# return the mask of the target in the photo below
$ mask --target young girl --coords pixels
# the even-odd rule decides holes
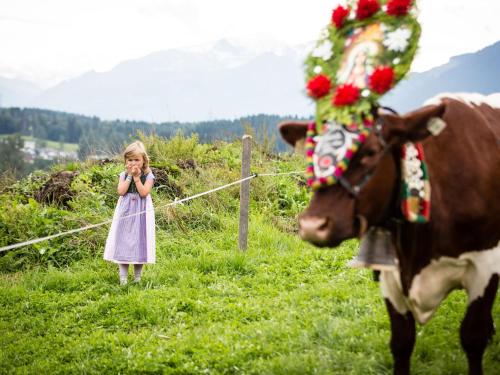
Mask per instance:
[[[142,268],[145,263],[155,263],[155,231],[154,210],[150,194],[155,178],[149,167],[149,159],[144,146],[142,142],[136,141],[128,146],[123,153],[126,171],[120,174],[117,191],[120,196],[114,214],[104,253],[104,259],[119,264],[120,284],[127,285],[129,264],[134,264],[134,282],[140,282]]]

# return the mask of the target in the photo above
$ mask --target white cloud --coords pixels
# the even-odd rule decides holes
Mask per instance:
[[[336,6],[338,0],[316,0],[312,2],[293,0],[256,0],[243,2],[232,0],[47,0],[0,0],[0,44],[2,48],[2,58],[0,62],[0,76],[9,76],[33,80],[46,84],[77,75],[88,70],[106,71],[121,61],[146,55],[155,51],[210,42],[222,38],[262,38],[265,43],[270,39],[279,40],[287,44],[294,45],[315,40],[324,26],[330,21],[331,10]],[[500,24],[496,19],[500,13],[500,2],[496,0],[441,0],[419,0],[420,18],[423,29],[419,53],[414,63],[413,70],[421,71],[447,62],[451,56],[476,51],[500,39]]]

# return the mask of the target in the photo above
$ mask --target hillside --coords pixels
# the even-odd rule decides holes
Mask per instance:
[[[11,79],[0,77],[0,107],[6,107],[23,105],[27,105],[32,99],[41,94],[43,90],[32,83],[16,79]]]
[[[369,271],[349,268],[345,265],[356,251],[357,241],[350,241],[333,250],[318,249],[299,240],[296,234],[296,217],[310,198],[301,176],[262,176],[251,182],[249,251],[242,253],[237,250],[238,212],[238,185],[174,207],[164,207],[176,198],[189,196],[240,179],[240,144],[221,142],[203,145],[192,138],[177,136],[168,141],[155,137],[145,137],[158,179],[152,195],[156,208],[157,240],[157,264],[146,266],[141,283],[119,286],[116,266],[101,259],[107,226],[0,254],[0,350],[1,373],[174,374],[383,374],[391,372],[392,362],[388,345],[389,323],[378,287]],[[112,214],[116,199],[116,177],[123,167],[115,162],[60,165],[51,172],[71,171],[73,176],[67,200],[42,199],[38,193],[51,176],[46,172],[41,172],[14,184],[2,180],[0,186],[0,246],[107,220]],[[454,292],[429,324],[419,328],[412,363],[414,374],[457,374],[466,372],[466,359],[461,350],[458,335],[459,326],[467,301],[463,292]],[[253,144],[252,171],[261,173],[301,170],[305,161],[295,156],[274,154],[264,147]],[[485,355],[485,374],[495,374],[500,356],[500,339],[497,333]],[[496,325],[500,323],[500,305],[496,302],[493,313]]]

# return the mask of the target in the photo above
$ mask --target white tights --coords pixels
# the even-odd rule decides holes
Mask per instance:
[[[119,264],[120,283],[122,284],[126,284],[128,279],[128,274],[129,264]],[[134,264],[134,282],[138,282],[140,281],[142,272],[143,264]]]

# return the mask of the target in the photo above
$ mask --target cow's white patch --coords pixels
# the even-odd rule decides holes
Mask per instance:
[[[455,99],[461,101],[470,105],[479,105],[484,103],[489,105],[495,108],[500,108],[500,93],[491,94],[487,96],[477,93],[441,93],[427,100],[422,104],[427,105],[437,105],[441,103],[442,99],[447,98]]]
[[[413,278],[408,296],[403,295],[399,271],[382,271],[380,281],[383,298],[388,298],[396,310],[401,314],[411,311],[417,322],[424,325],[430,319],[443,299],[454,289],[461,288],[466,289],[469,304],[478,298],[482,296],[493,274],[500,274],[500,243],[494,248],[489,250],[468,252],[457,258],[444,257],[434,260]]]

